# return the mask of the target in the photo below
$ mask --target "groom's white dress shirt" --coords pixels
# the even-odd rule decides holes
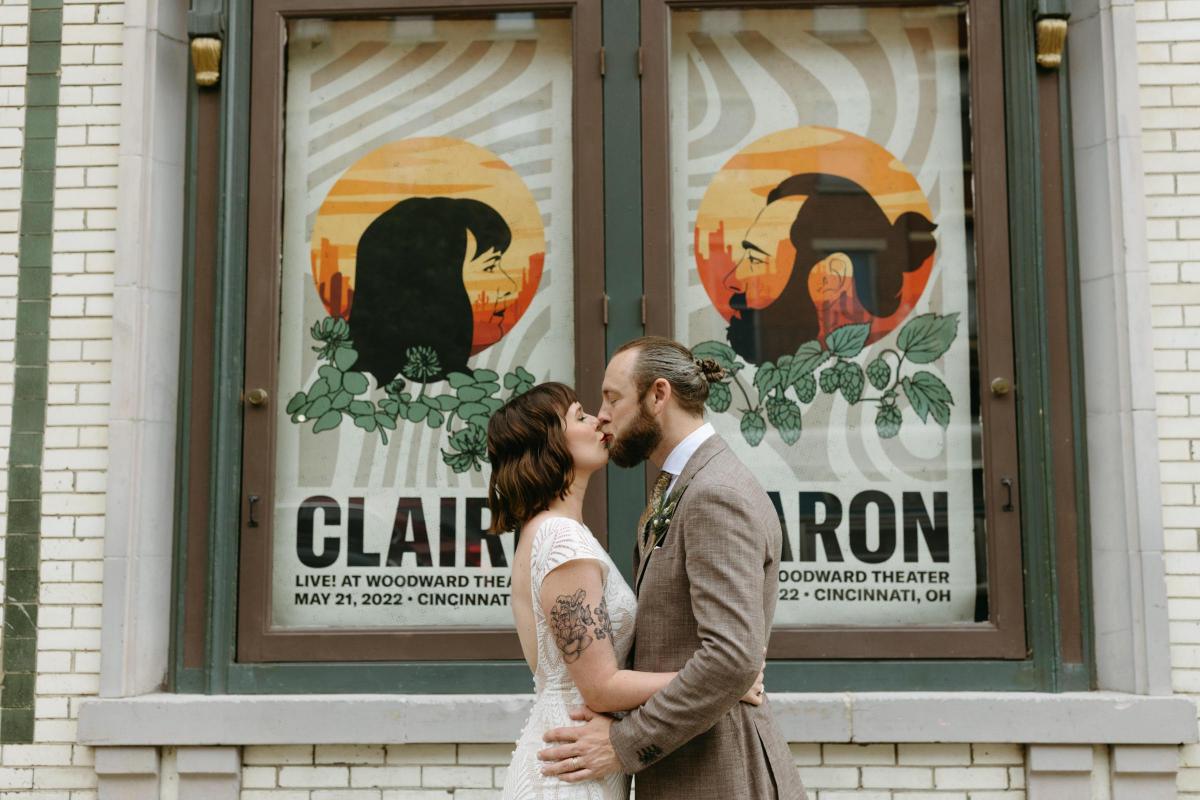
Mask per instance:
[[[666,492],[666,496],[670,495],[680,475],[695,452],[704,442],[716,433],[711,423],[705,423],[682,440],[671,452],[663,463],[662,470],[670,473],[672,477]]]

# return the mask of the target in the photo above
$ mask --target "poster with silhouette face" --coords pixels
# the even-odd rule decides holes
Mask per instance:
[[[676,337],[725,365],[730,375],[710,395],[708,417],[770,493],[786,532],[776,625],[890,625],[971,622],[987,619],[978,399],[973,390],[976,353],[968,120],[966,116],[965,12],[954,6],[918,7],[676,11],[671,17],[670,99]]]
[[[302,20],[288,25],[280,343],[275,461],[272,622],[277,628],[510,627],[509,578],[514,536],[488,536],[486,433],[488,418],[504,401],[542,380],[574,381],[570,21],[506,13],[490,19]]]

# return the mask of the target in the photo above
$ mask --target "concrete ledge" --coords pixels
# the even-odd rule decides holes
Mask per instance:
[[[79,710],[78,743],[95,746],[163,745],[224,745],[497,742],[515,742],[533,701],[531,695],[232,695],[215,696],[154,694],[133,698],[87,700]],[[781,693],[772,695],[769,703],[787,739],[793,742],[968,742],[1039,744],[1176,744],[1197,742],[1196,705],[1186,697],[1152,697],[1102,692],[1065,694],[1015,693],[868,693],[822,694]]]

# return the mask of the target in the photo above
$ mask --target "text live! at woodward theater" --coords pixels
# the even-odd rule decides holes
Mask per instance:
[[[669,73],[675,337],[727,368],[709,399],[708,417],[767,489],[784,529],[776,626],[941,624],[987,620],[986,592],[973,269],[959,8],[867,9],[866,42],[832,37],[812,10],[673,13]],[[508,627],[513,534],[488,536],[486,424],[503,402],[542,380],[574,381],[571,21],[526,14],[510,20],[303,21],[289,27],[280,348],[272,548],[272,626],[286,629]],[[790,90],[797,65],[788,53],[805,53],[805,115]],[[454,113],[456,100],[472,106],[471,121]],[[389,82],[371,80],[400,64]]]

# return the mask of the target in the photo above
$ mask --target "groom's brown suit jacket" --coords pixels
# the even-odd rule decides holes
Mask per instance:
[[[756,479],[716,434],[702,444],[688,462],[674,489],[685,488],[661,546],[637,555],[635,572],[638,597],[633,668],[639,671],[678,671],[676,679],[611,727],[611,742],[625,770],[636,775],[637,800],[802,800],[806,796],[788,746],[774,720],[767,701],[760,708],[739,702],[759,672],[776,604],[782,533],[774,506]]]

